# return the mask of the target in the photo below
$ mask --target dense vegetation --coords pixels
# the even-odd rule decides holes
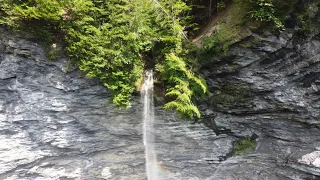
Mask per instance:
[[[82,71],[86,72],[87,76],[97,78],[112,92],[112,101],[120,107],[127,107],[132,93],[141,81],[145,65],[149,63],[147,59],[154,59],[158,71],[166,87],[166,95],[170,101],[165,105],[165,109],[176,109],[185,118],[201,117],[199,111],[192,100],[196,92],[202,94],[206,93],[205,82],[191,71],[191,63],[186,63],[180,56],[186,53],[182,47],[187,38],[184,31],[189,23],[190,17],[186,14],[191,8],[181,0],[136,0],[132,1],[124,0],[49,0],[27,0],[23,1],[15,0],[1,0],[1,18],[0,23],[14,27],[23,28],[29,27],[44,40],[53,43],[62,37],[66,45],[68,55],[74,59]]]
[[[284,0],[280,1],[276,0],[233,0],[237,3],[240,4],[248,9],[248,17],[253,20],[261,22],[265,24],[270,25],[278,29],[283,29],[286,21],[291,18],[297,25],[304,26],[304,19],[310,19],[310,17],[303,17],[305,16],[309,16],[310,10],[315,7],[319,5],[319,0],[310,0],[306,1],[302,0]]]
[[[286,28],[293,28],[297,29],[304,34],[307,34],[315,30],[314,23],[316,13],[320,4],[320,0],[285,0],[281,1],[275,0],[233,0],[232,2],[228,0],[211,0],[214,2],[211,8],[216,10],[212,12],[217,14],[213,24],[211,23],[215,30],[208,35],[201,38],[200,58],[202,63],[213,63],[215,56],[224,56],[235,42],[239,42],[248,32],[248,28],[252,31],[267,31],[278,34]],[[242,47],[248,46],[247,44],[237,44]],[[224,11],[220,9],[224,7]]]
[[[299,0],[233,0],[241,10],[234,13],[245,12],[244,16],[236,14],[232,25],[221,23],[219,30],[214,35],[203,40],[204,44],[201,50],[194,50],[188,41],[188,37],[196,22],[201,24],[207,21],[211,16],[220,12],[230,4],[232,0],[211,0],[207,1],[197,0],[107,0],[0,0],[0,23],[19,29],[28,29],[34,33],[49,46],[61,40],[68,54],[88,76],[99,79],[104,86],[108,88],[112,96],[111,100],[119,107],[127,107],[132,93],[139,88],[143,75],[144,69],[151,64],[157,72],[157,80],[164,84],[167,98],[166,109],[176,109],[182,117],[192,118],[200,117],[200,113],[194,102],[195,98],[207,93],[207,89],[204,81],[192,71],[198,60],[202,58],[209,59],[208,56],[214,56],[228,51],[229,46],[233,44],[233,40],[237,35],[240,26],[249,21],[255,21],[279,30],[283,29],[288,16],[299,4]],[[309,1],[302,4],[301,12],[289,16],[294,16],[298,24],[310,24],[308,16],[308,9],[313,6],[318,5],[318,1]],[[55,54],[49,54],[51,59],[55,59]]]

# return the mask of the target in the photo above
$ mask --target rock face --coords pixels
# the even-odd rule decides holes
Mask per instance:
[[[223,162],[215,173],[215,179],[320,179],[319,161],[320,137],[320,44],[319,23],[320,17],[318,13],[315,23],[317,30],[310,35],[305,35],[294,29],[288,29],[276,35],[265,30],[248,33],[247,37],[233,45],[227,55],[216,59],[210,63],[204,64],[201,70],[208,81],[209,87],[212,93],[209,104],[203,112],[208,116],[203,119],[218,133],[225,133],[240,137],[250,137],[256,139],[258,144],[254,152],[240,157],[233,157]]]
[[[295,179],[319,179],[320,175],[320,64],[320,36],[318,31],[309,36],[303,36],[294,30],[287,30],[277,36],[267,32],[252,32],[244,40],[233,45],[228,55],[220,58],[214,63],[204,65],[203,72],[213,93],[208,104],[203,106],[205,116],[202,120],[212,127],[215,132],[201,124],[194,123],[180,120],[170,113],[162,111],[160,107],[156,107],[155,134],[156,140],[155,144],[159,162],[156,166],[161,170],[163,179],[210,179],[214,180],[251,179],[259,180],[264,179],[276,180]],[[134,97],[130,109],[120,110],[107,103],[108,94],[104,88],[92,79],[87,79],[63,57],[59,57],[57,61],[48,61],[42,48],[25,36],[15,35],[0,28],[0,179],[131,179],[145,179],[145,158],[142,137],[142,120],[141,115],[142,107],[138,97]],[[239,145],[252,150],[246,154],[232,157]],[[240,141],[236,141],[240,137],[248,137]]]
[[[145,168],[145,152],[142,137],[142,105],[138,97],[133,98],[131,107],[125,110],[118,109],[107,103],[108,94],[104,87],[100,85],[92,79],[87,79],[63,57],[59,57],[57,61],[50,61],[45,57],[43,49],[36,43],[30,40],[27,36],[10,33],[0,28],[0,166],[0,179],[7,180],[33,179],[54,180],[58,179],[93,180],[109,179],[120,180],[137,180],[146,179]],[[158,106],[155,113],[155,148],[159,162],[155,166],[161,171],[163,179],[203,179],[210,178],[222,159],[232,151],[233,136],[223,135],[217,136],[213,131],[202,124],[196,124],[178,119],[172,113],[164,112]]]

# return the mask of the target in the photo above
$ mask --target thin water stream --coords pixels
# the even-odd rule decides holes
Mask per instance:
[[[4,54],[0,59],[0,179],[7,180],[52,180],[63,179],[86,180],[142,180],[148,178],[149,180],[194,179],[202,180],[211,177],[217,165],[207,162],[216,160],[218,156],[224,155],[231,147],[232,137],[218,137],[209,129],[203,125],[181,120],[174,113],[166,112],[159,106],[154,106],[153,99],[153,83],[152,72],[147,72],[141,98],[133,97],[130,108],[121,110],[112,105],[107,103],[108,93],[103,86],[81,76],[78,71],[67,72],[64,68],[68,66],[67,61],[61,60],[53,62],[35,60],[9,54]],[[35,53],[42,52],[36,44],[20,41]],[[42,54],[34,54],[39,59],[43,58]]]
[[[144,83],[142,86],[141,95],[142,100],[143,104],[143,140],[145,148],[146,169],[147,177],[150,180],[158,180],[159,178],[159,173],[156,166],[157,162],[157,159],[154,144],[154,125],[153,127],[154,119],[154,114],[153,93],[153,73],[151,69],[150,71],[146,71]]]

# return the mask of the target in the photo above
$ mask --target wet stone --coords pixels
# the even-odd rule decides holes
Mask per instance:
[[[78,70],[66,71],[68,62],[63,58],[53,62],[42,59],[43,50],[35,43],[8,34],[0,35],[1,42],[6,48],[7,53],[2,55],[0,61],[0,179],[14,180],[27,179],[79,179],[124,179],[137,180],[146,179],[145,158],[145,149],[142,138],[142,110],[143,106],[138,96],[133,98],[131,107],[125,110],[118,109],[113,105],[108,103],[108,94],[105,88],[98,84],[96,80],[84,78]],[[231,151],[234,137],[224,136],[216,136],[214,132],[202,124],[197,124],[179,119],[172,113],[164,112],[160,107],[155,110],[154,134],[155,140],[154,144],[158,159],[157,166],[165,179],[203,179],[211,177],[214,170],[220,162],[220,157],[225,157],[227,153]],[[214,163],[210,161],[219,160]]]

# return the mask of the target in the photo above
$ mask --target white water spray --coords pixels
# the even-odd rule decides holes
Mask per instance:
[[[142,85],[141,94],[142,101],[144,106],[143,113],[143,139],[145,148],[146,170],[148,180],[158,180],[159,178],[159,172],[157,168],[157,161],[156,154],[154,146],[154,129],[153,125],[154,121],[154,114],[153,93],[153,74],[152,70],[150,71],[146,71],[145,79],[144,80],[144,84]]]

